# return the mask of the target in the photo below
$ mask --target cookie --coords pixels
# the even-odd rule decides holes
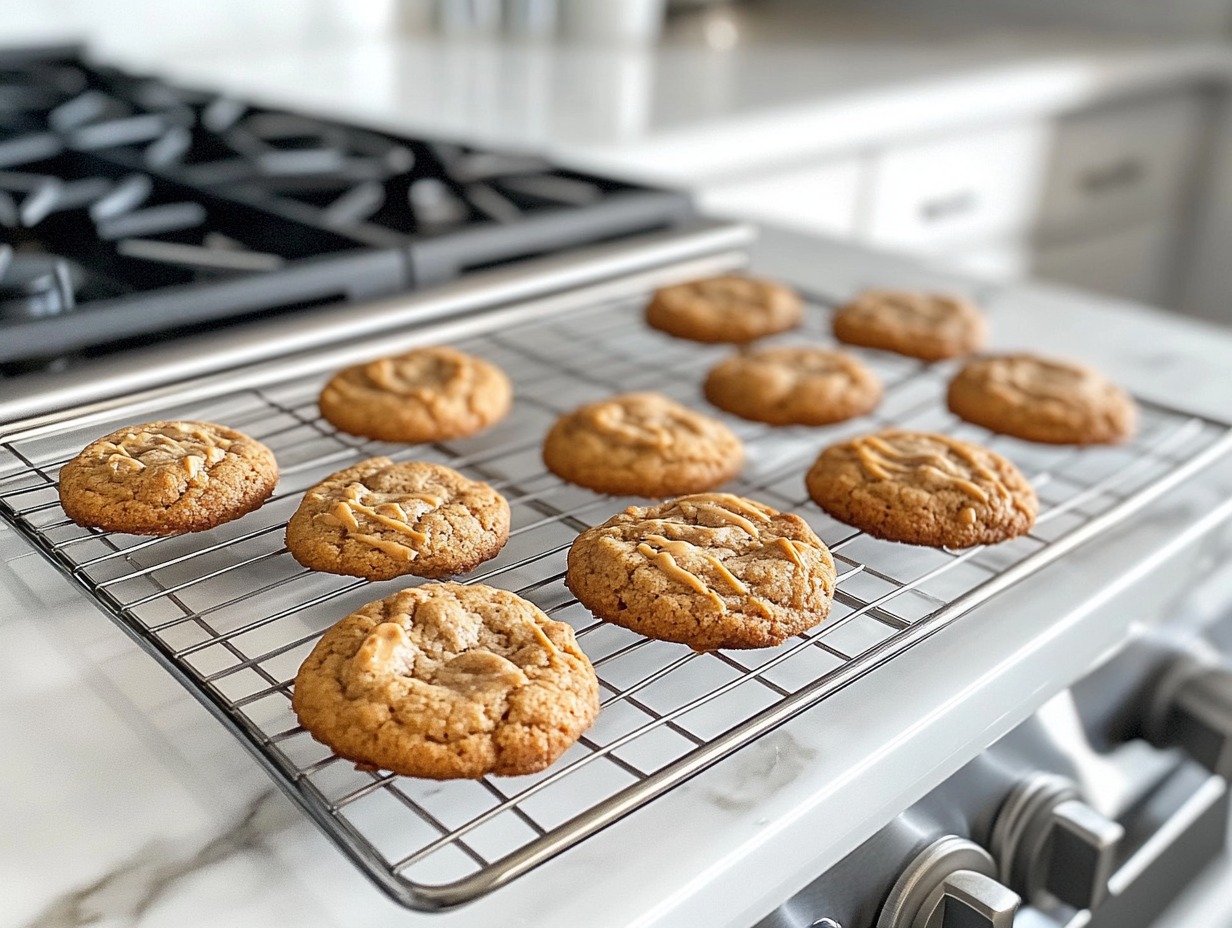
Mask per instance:
[[[937,434],[890,429],[825,448],[807,475],[806,484],[811,497],[829,514],[877,538],[931,546],[966,547],[1003,541],[1029,532],[1039,508],[1033,487],[1013,464],[988,449]]]
[[[545,769],[588,729],[599,711],[597,677],[567,624],[550,620],[540,609],[510,592],[480,585],[430,582],[363,606],[327,630],[296,674],[292,705],[302,725],[318,740],[355,763],[410,776],[440,779],[525,775]]]
[[[420,462],[397,463],[379,456],[332,475],[309,490],[286,528],[286,544],[296,561],[311,569],[380,581],[407,574],[435,578],[465,573],[498,554],[508,539],[511,513],[507,501],[486,483],[474,481],[445,466]]]
[[[848,353],[807,347],[774,347],[740,353],[722,362],[710,371],[704,386],[706,398],[718,407],[743,418],[778,425],[826,425],[869,413],[881,401],[882,387],[875,375]]]
[[[971,353],[980,349],[987,341],[987,324],[981,312],[971,302],[956,296],[905,291],[869,290],[839,309],[833,319],[833,332],[840,341],[850,344],[886,350],[928,361],[939,360]]]
[[[503,371],[488,362],[445,346],[420,348],[398,357],[385,358],[343,369],[328,382],[317,401],[323,417],[343,432],[382,441],[416,443],[445,440],[469,436],[504,418],[512,402],[512,385]]]
[[[738,276],[722,276],[659,289],[645,310],[648,325],[677,337],[705,343],[744,343],[797,327],[803,319],[803,303],[791,289],[774,282]]]
[[[132,534],[164,536],[207,530],[258,509],[271,494],[278,480],[278,468],[273,453],[263,444],[235,430],[209,423],[188,421],[159,421],[122,428],[92,443],[60,469],[59,498],[66,514],[79,525]]]
[[[1035,442],[1070,444],[1118,443],[1132,436],[1136,423],[1136,406],[1129,394],[1094,370],[1077,364],[1020,354],[982,358],[968,363],[950,383],[946,398],[950,410],[963,419],[994,431]]]
[[[563,479],[606,494],[658,498],[713,489],[740,473],[744,455],[741,442],[726,426],[657,393],[631,393],[588,404],[559,418],[549,431],[542,452],[546,466]]]
[[[632,507],[578,536],[569,552],[566,584],[582,604],[602,619],[655,639],[684,643],[697,650],[772,647],[823,622],[829,611],[837,574],[829,551],[801,518],[734,495],[713,493],[685,496],[648,508]]]

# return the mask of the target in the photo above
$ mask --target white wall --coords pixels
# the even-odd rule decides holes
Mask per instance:
[[[85,38],[100,55],[138,61],[177,50],[257,53],[284,44],[325,43],[380,33],[392,27],[398,0],[209,0],[157,2],[150,0],[4,0],[0,5],[0,45]]]

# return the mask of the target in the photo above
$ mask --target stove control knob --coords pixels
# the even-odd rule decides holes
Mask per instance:
[[[1215,774],[1232,780],[1232,672],[1210,660],[1187,655],[1175,660],[1164,672],[1154,690],[1144,725],[1144,732],[1149,740],[1160,746],[1179,746],[1195,760]]]
[[[1021,899],[995,879],[995,865],[990,853],[966,839],[951,835],[941,838],[922,851],[901,873],[879,915],[875,928],[1011,928]]]
[[[1105,897],[1124,829],[1082,801],[1076,784],[1062,777],[1040,773],[1021,782],[1008,796],[994,823],[992,849],[1000,864],[999,877],[1031,902],[1040,902],[1047,894],[1078,910],[1095,908]]]

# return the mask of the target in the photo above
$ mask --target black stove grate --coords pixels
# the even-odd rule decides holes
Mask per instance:
[[[468,271],[679,224],[693,215],[686,196],[559,169],[537,157],[480,150],[438,141],[426,141],[263,107],[85,61],[77,47],[0,51],[0,297],[0,376],[86,351],[94,354],[166,331],[326,302],[366,299],[446,282]]]

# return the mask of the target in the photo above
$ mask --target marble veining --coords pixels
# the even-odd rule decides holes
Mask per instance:
[[[744,812],[752,809],[769,796],[795,780],[817,754],[816,750],[800,744],[790,732],[780,730],[767,735],[740,752],[723,782],[711,784],[707,787],[707,798],[716,806],[727,811]]]
[[[88,884],[70,889],[53,899],[25,928],[79,928],[100,924],[108,926],[137,925],[155,905],[177,891],[185,880],[223,862],[242,855],[269,853],[269,839],[296,822],[295,813],[271,787],[254,798],[238,819],[225,830],[184,854],[184,848],[171,847],[160,841],[151,842]]]

